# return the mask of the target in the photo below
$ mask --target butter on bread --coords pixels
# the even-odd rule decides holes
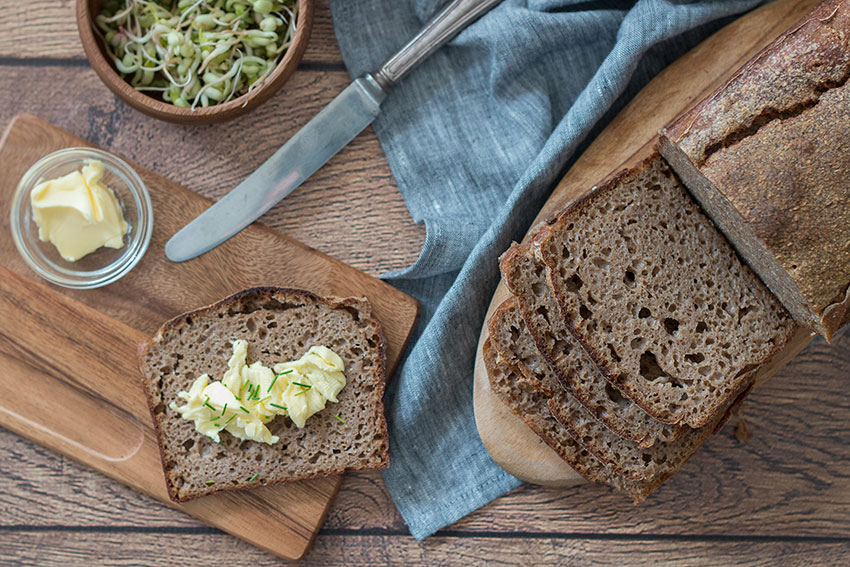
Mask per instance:
[[[343,473],[354,470],[388,467],[388,439],[382,399],[386,380],[385,339],[366,299],[323,298],[302,290],[263,287],[244,290],[209,306],[179,316],[165,323],[150,341],[140,346],[142,380],[157,434],[169,497],[178,502],[224,490],[233,490]],[[296,427],[288,418],[279,417],[267,425],[280,440],[273,445],[241,440],[224,433],[219,443],[196,431],[193,424],[168,407],[181,390],[187,390],[199,375],[223,376],[233,340],[244,339],[249,343],[248,362],[260,359],[265,363],[297,359],[313,345],[323,345],[333,349],[344,360],[347,385],[339,394],[338,403],[311,417],[303,428]]]

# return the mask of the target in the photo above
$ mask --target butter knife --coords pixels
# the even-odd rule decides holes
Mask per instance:
[[[165,247],[166,257],[175,262],[189,260],[217,246],[238,233],[289,194],[343,148],[380,114],[380,107],[389,90],[422,61],[501,0],[453,0],[441,11],[409,42],[378,69],[355,80],[256,170],[226,195],[170,238]]]

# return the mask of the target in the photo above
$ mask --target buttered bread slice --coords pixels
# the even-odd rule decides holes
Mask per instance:
[[[384,341],[381,329],[366,299],[323,298],[304,291],[269,287],[248,289],[207,307],[180,316],[164,324],[151,341],[141,346],[140,359],[144,388],[156,429],[169,496],[178,502],[223,490],[232,490],[336,474],[346,471],[388,467],[388,439],[382,399],[386,379]],[[312,356],[318,365],[327,364],[334,369],[331,378],[346,382],[341,390],[303,369],[306,380],[286,378],[298,370],[300,362]],[[327,406],[288,416],[286,411],[305,405],[308,397],[318,397],[318,389],[325,389]],[[216,385],[195,401],[197,408],[191,408],[189,398],[208,382]],[[249,378],[234,387],[235,371],[240,369]],[[291,404],[291,409],[270,399],[275,387],[282,391],[276,401]],[[200,429],[178,409],[203,422]],[[206,421],[196,417],[206,411]]]

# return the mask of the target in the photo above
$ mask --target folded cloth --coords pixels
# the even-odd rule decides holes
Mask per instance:
[[[757,5],[759,0],[527,0],[505,0],[432,56],[393,89],[374,128],[413,220],[426,223],[426,242],[417,261],[409,268],[385,275],[386,280],[420,300],[423,309],[413,342],[387,393],[391,464],[384,474],[385,482],[412,535],[420,540],[519,485],[519,481],[501,470],[489,457],[478,436],[472,408],[472,378],[476,344],[488,303],[499,277],[497,258],[512,240],[521,238],[556,182],[592,138],[651,77],[734,16]],[[353,77],[373,70],[421,29],[444,3],[432,0],[330,0],[334,29],[347,69]]]

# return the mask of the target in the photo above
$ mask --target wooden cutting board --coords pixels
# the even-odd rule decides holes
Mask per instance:
[[[542,221],[588,191],[611,174],[636,163],[648,152],[658,131],[677,116],[719,86],[750,58],[813,8],[819,0],[774,0],[721,29],[660,73],[625,107],[594,141],[561,180],[536,218],[529,233]],[[584,481],[496,398],[490,389],[480,350],[488,335],[487,324],[493,311],[511,294],[502,280],[498,286],[490,305],[480,337],[475,367],[474,394],[475,417],[481,439],[493,459],[510,473],[527,482],[550,486],[571,486]],[[791,353],[799,352],[809,340],[801,337],[793,346]]]
[[[193,260],[177,264],[165,259],[164,244],[171,235],[210,205],[210,201],[162,177],[132,164],[149,189],[155,218],[151,245],[141,262],[119,282],[94,290],[70,290],[45,283],[24,264],[10,238],[10,203],[19,178],[36,160],[60,148],[90,144],[35,117],[22,114],[13,121],[0,143],[0,239],[0,407],[0,425],[47,446],[159,500],[283,558],[300,559],[309,548],[340,485],[341,476],[209,496],[178,505],[168,499],[150,415],[140,387],[136,358],[137,346],[169,318],[191,309],[209,304],[243,288],[264,285],[299,287],[324,295],[368,297],[387,337],[388,370],[391,375],[415,322],[419,306],[414,299],[375,278],[256,223],[216,249]]]

